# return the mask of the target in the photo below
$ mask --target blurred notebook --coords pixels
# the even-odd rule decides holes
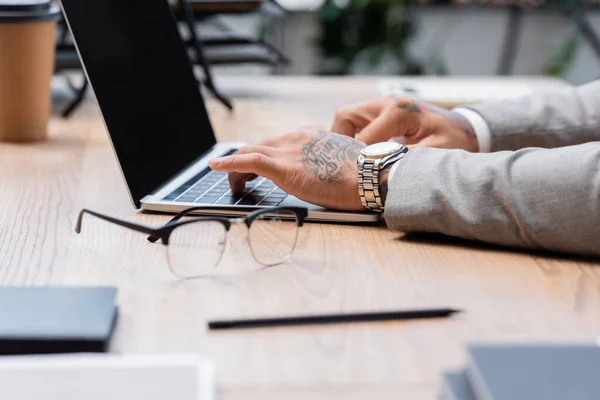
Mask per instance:
[[[103,354],[77,354],[71,355],[17,356],[0,357],[0,384],[2,399],[13,400],[165,400],[212,400],[215,396],[214,369],[212,362],[195,355],[125,355]]]
[[[107,350],[119,310],[115,304],[116,289],[109,287],[66,287],[0,287],[0,355],[84,352],[103,352]]]
[[[443,391],[440,400],[476,400],[474,396],[465,372],[463,371],[453,371],[444,373],[443,378]]]
[[[469,104],[491,100],[509,99],[528,95],[533,93],[531,87],[523,82],[494,80],[445,80],[441,79],[435,80],[425,80],[397,78],[398,79],[383,79],[378,82],[378,89],[381,94],[388,95],[393,94],[411,97],[443,107],[450,108],[465,104]]]
[[[600,400],[600,348],[590,345],[498,345],[494,346],[472,345],[469,349],[469,358],[467,368],[467,377],[476,399],[483,400]]]

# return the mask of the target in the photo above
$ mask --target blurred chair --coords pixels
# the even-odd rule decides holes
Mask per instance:
[[[204,74],[204,84],[223,104],[231,110],[232,106],[230,101],[218,91],[212,76],[211,65],[219,65],[259,64],[269,66],[273,68],[289,64],[289,59],[262,37],[254,38],[235,33],[231,28],[219,21],[218,17],[225,15],[255,14],[269,18],[282,18],[285,14],[285,10],[277,4],[275,0],[169,0],[173,7],[176,18],[187,26],[188,36],[185,40],[186,44],[193,50],[190,55],[192,62],[202,67]],[[210,24],[217,29],[217,33],[202,37],[197,29],[198,22]]]
[[[511,4],[509,8],[508,22],[497,72],[500,75],[510,75],[513,67],[523,23],[523,8],[517,4]],[[561,7],[571,19],[579,33],[588,43],[596,56],[600,59],[600,39],[596,33],[586,13],[586,6],[582,0],[566,0],[560,3]],[[542,9],[545,5],[537,7]]]
[[[55,65],[55,74],[63,74],[70,88],[73,92],[74,98],[61,113],[63,117],[69,117],[81,103],[85,97],[88,87],[88,82],[83,72],[81,72],[82,78],[82,84],[78,86],[74,83],[70,77],[64,74],[66,71],[82,71],[81,65],[76,49],[70,37],[69,30],[63,17],[58,23],[58,35],[56,48]]]
[[[275,0],[168,0],[172,7],[177,21],[187,27],[187,35],[180,31],[188,49],[191,62],[201,67],[204,75],[202,82],[228,109],[233,109],[231,102],[219,92],[214,82],[211,66],[219,65],[259,64],[274,68],[289,65],[289,59],[262,37],[256,38],[240,35],[218,20],[218,16],[229,15],[256,14],[262,17],[272,19],[285,17],[285,10],[277,4]],[[64,19],[59,22],[59,33],[57,41],[56,62],[55,72],[63,74],[70,70],[82,71],[81,65]],[[82,85],[76,86],[69,77],[64,75],[74,94],[73,99],[61,114],[67,118],[79,105],[87,93],[88,83],[84,76]],[[197,28],[199,23],[210,24],[217,28],[217,33],[202,38]]]

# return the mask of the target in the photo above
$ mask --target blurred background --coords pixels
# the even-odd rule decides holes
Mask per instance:
[[[224,75],[247,76],[267,74],[280,75],[419,75],[462,76],[537,75],[559,77],[574,85],[600,78],[600,0],[507,0],[471,1],[421,0],[417,1],[381,0],[172,0],[171,4],[199,76],[210,86]],[[78,60],[67,30],[63,22],[59,27],[57,46],[56,78],[53,83],[53,93],[67,114],[76,107],[78,98],[87,94]]]

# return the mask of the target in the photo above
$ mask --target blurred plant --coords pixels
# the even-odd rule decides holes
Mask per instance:
[[[409,39],[416,33],[416,23],[411,11],[414,4],[408,4],[408,0],[393,1],[387,0],[325,0],[320,12],[320,36],[315,40],[323,60],[317,72],[321,74],[349,74],[354,72],[377,71],[390,74],[421,74],[424,67],[409,56],[407,47]]]
[[[320,33],[315,42],[322,59],[317,69],[318,74],[336,74],[371,73],[417,75],[428,73],[444,75],[449,73],[442,56],[445,37],[434,50],[430,60],[416,60],[410,56],[408,48],[410,40],[417,32],[418,24],[414,10],[419,3],[467,4],[471,1],[455,0],[325,0],[320,11]],[[544,66],[544,74],[561,77],[565,75],[572,64],[580,42],[579,36],[574,32],[559,44]],[[575,13],[582,12],[578,0],[480,0],[485,5],[519,6],[526,9],[550,6],[558,10],[573,23]]]
[[[564,77],[573,62],[575,55],[580,43],[580,36],[573,31],[567,38],[558,45],[556,49],[550,57],[545,66],[544,71],[546,75],[560,77]],[[578,14],[583,13],[582,5],[579,1],[569,0],[549,0],[550,4],[557,7],[566,19],[569,19],[572,24],[577,25],[577,16],[586,17]]]
[[[574,34],[572,34],[565,40],[561,44],[551,56],[545,66],[544,71],[546,75],[558,77],[564,77],[574,59],[577,48],[578,49],[580,41],[578,37]]]

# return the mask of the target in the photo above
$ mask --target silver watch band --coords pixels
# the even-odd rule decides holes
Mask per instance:
[[[379,165],[375,169],[375,163],[379,164],[379,160],[374,160],[364,159],[358,162],[359,169],[358,176],[358,181],[359,195],[363,206],[369,210],[382,212],[384,209],[384,205],[381,198],[379,190],[379,171],[380,173]]]
[[[359,156],[358,163],[358,182],[359,196],[364,207],[370,211],[383,212],[386,207],[380,193],[380,173],[383,168],[401,159],[408,149],[405,146],[400,153],[390,157],[374,159]]]

